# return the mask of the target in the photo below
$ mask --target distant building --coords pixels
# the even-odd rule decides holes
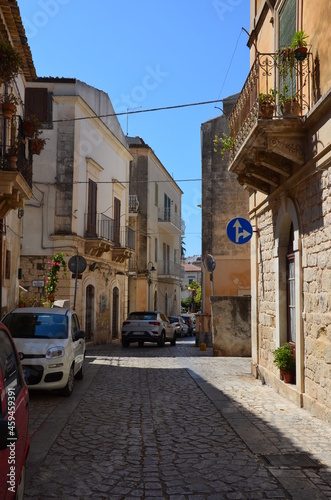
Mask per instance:
[[[159,310],[169,315],[176,315],[180,313],[181,303],[181,285],[184,273],[181,263],[181,237],[184,231],[184,223],[181,217],[181,201],[182,191],[150,147],[139,137],[128,137],[129,148],[133,159],[130,164],[130,226],[136,232],[136,255],[130,260],[129,275],[129,311],[138,310]]]
[[[184,271],[184,278],[182,282],[182,286],[181,297],[183,299],[185,299],[189,297],[191,293],[188,289],[189,285],[193,282],[195,282],[199,285],[201,286],[201,266],[202,265],[198,266],[194,264],[188,264],[184,263],[183,265]]]

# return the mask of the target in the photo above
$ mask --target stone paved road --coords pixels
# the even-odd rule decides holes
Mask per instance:
[[[281,397],[270,388],[250,376],[250,360],[239,358],[213,358],[211,349],[200,351],[192,340],[180,339],[175,348],[168,345],[161,349],[148,344],[141,349],[133,345],[127,350],[118,345],[93,347],[88,350],[88,369],[83,381],[77,381],[71,398],[63,398],[55,394],[32,393],[30,419],[31,449],[28,461],[26,499],[44,499],[168,499],[172,500],[290,498],[305,500],[331,498],[331,426],[320,421]]]

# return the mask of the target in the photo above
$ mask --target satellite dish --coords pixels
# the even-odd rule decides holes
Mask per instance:
[[[203,263],[205,268],[211,273],[213,272],[216,266],[216,263],[212,255],[208,254],[203,258]]]

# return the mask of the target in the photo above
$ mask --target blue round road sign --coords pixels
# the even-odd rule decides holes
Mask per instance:
[[[227,226],[227,234],[229,238],[233,243],[238,244],[242,244],[246,243],[251,239],[253,232],[252,226],[249,221],[243,218],[237,217],[229,222]]]

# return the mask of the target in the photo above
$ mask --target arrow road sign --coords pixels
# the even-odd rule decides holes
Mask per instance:
[[[229,238],[233,243],[238,244],[242,244],[246,243],[251,239],[253,232],[252,226],[249,221],[243,218],[238,217],[233,219],[228,223],[227,228],[227,234]]]

